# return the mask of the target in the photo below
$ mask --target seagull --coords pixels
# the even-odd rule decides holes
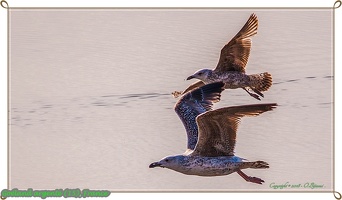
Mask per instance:
[[[164,158],[157,162],[154,162],[149,165],[149,168],[161,167],[170,169],[187,175],[208,176],[221,176],[230,174],[236,172],[244,179],[248,182],[261,184],[265,181],[256,177],[250,177],[240,170],[249,168],[256,169],[262,169],[269,168],[269,164],[264,161],[258,161],[250,162],[245,159],[235,156],[234,151],[236,140],[236,134],[240,120],[245,116],[256,116],[264,112],[274,109],[278,105],[274,103],[237,106],[227,107],[212,110],[213,103],[220,101],[220,94],[223,90],[224,85],[221,81],[203,86],[187,93],[182,96],[175,106],[175,110],[182,122],[186,130],[188,139],[187,148],[183,154],[170,156]]]
[[[260,98],[265,96],[260,92],[266,91],[272,86],[272,76],[267,72],[256,74],[247,75],[245,72],[245,68],[248,61],[252,42],[251,41],[251,37],[256,34],[257,34],[258,22],[257,16],[253,13],[242,28],[222,49],[218,63],[215,69],[202,69],[197,71],[185,80],[198,79],[200,80],[192,84],[182,92],[176,91],[172,93],[176,98],[180,95],[199,87],[205,84],[222,81],[225,83],[225,89],[232,89],[241,88],[245,90],[248,94],[256,99],[261,100]]]

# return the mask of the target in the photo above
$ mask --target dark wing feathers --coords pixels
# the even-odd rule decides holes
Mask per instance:
[[[247,116],[255,116],[267,111],[271,110],[277,106],[277,104],[256,104],[254,105],[249,105],[229,107],[222,108],[215,110],[206,112],[198,116],[196,120],[197,121],[199,138],[196,146],[192,155],[207,156],[207,157],[224,156],[230,156],[234,155],[234,151],[236,140],[236,134],[238,127],[240,121],[242,117]]]
[[[182,93],[183,94],[184,94],[196,88],[198,88],[206,84],[200,80],[188,86]]]
[[[212,109],[213,103],[215,103],[219,101],[220,99],[220,93],[224,90],[223,88],[224,84],[221,82],[220,82],[216,84],[211,84],[207,86],[203,86],[203,87],[190,93],[190,95],[191,99],[195,100],[201,104],[206,110],[207,111]]]
[[[198,130],[196,122],[196,118],[199,114],[203,113],[212,109],[213,103],[220,100],[220,94],[224,89],[224,83],[220,82],[209,84],[190,92],[189,92],[182,96],[175,106],[175,110],[182,122],[186,130],[188,140],[187,144],[187,148],[193,150],[197,142],[198,134]]]
[[[245,24],[239,32],[222,48],[220,56],[219,61],[214,71],[220,72],[229,71],[236,71],[245,73],[245,67],[248,61],[251,45],[251,41],[250,37],[257,34],[258,22],[257,16],[253,13]]]

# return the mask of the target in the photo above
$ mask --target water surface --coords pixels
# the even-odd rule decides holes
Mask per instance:
[[[286,183],[295,184],[315,183],[324,186],[321,190],[332,190],[332,86],[333,82],[332,61],[332,14],[330,10],[212,10],[208,9],[196,10],[124,10],[28,10],[12,9],[10,16],[10,188],[54,189],[59,188],[81,188],[121,190],[272,190],[270,183],[282,184]],[[148,169],[149,164],[165,156],[184,152],[186,145],[185,131],[173,108],[177,100],[170,95],[172,91],[185,89],[191,82],[184,79],[199,68],[215,68],[220,50],[240,29],[253,11],[257,14],[259,21],[258,35],[254,36],[250,58],[247,67],[247,73],[268,72],[272,74],[274,83],[260,103],[276,103],[280,106],[273,111],[265,113],[257,117],[243,119],[237,134],[236,155],[251,160],[264,160],[270,164],[270,168],[265,170],[244,169],[246,174],[264,179],[266,184],[260,185],[248,183],[235,173],[228,176],[216,177],[187,176],[167,169]],[[229,106],[259,103],[240,89],[224,91],[220,102],[214,108]],[[307,188],[293,190],[313,190]]]

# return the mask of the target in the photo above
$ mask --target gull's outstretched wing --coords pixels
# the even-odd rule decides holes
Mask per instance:
[[[201,81],[198,81],[190,85],[183,91],[176,91],[172,92],[172,95],[175,97],[173,98],[177,98],[182,95],[190,91],[200,87],[204,85],[205,85],[205,83]]]
[[[187,87],[187,88],[181,93],[184,94],[192,90],[194,90],[194,89],[202,86],[206,84],[200,80],[196,82]]]
[[[182,122],[186,130],[188,142],[187,143],[187,148],[193,150],[197,142],[198,134],[198,130],[196,122],[196,117],[200,114],[212,109],[213,103],[220,101],[220,95],[224,88],[224,83],[220,82],[216,83],[208,84],[190,92],[189,92],[182,96],[175,106],[175,110]]]
[[[220,72],[229,71],[236,71],[245,73],[245,67],[248,61],[249,56],[251,47],[251,36],[257,34],[258,22],[257,16],[253,13],[245,24],[239,32],[231,39],[229,43],[224,46],[221,51],[220,57],[215,71],[222,71]]]
[[[196,155],[209,157],[222,156],[233,156],[236,140],[236,134],[240,120],[243,116],[255,116],[267,111],[274,109],[278,105],[273,103],[271,104],[261,104],[238,106],[221,108],[216,110],[206,112],[198,116],[196,120],[197,122],[199,134],[198,142],[192,154],[192,155]]]

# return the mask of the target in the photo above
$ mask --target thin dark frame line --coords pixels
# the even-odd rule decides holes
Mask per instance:
[[[333,7],[9,7],[6,1],[0,1],[5,2],[8,7],[6,8],[7,12],[7,143],[7,187],[9,190],[9,138],[10,132],[9,119],[10,111],[9,106],[10,102],[9,95],[9,86],[10,82],[9,79],[10,75],[9,70],[10,63],[9,54],[9,50],[10,42],[9,38],[10,34],[9,28],[10,18],[9,10],[13,9],[38,10],[57,10],[61,9],[70,10],[75,10],[79,9],[86,10],[104,10],[114,10],[112,9],[121,10],[152,10],[181,10],[183,9],[190,10],[194,9],[199,10],[211,10],[209,9],[218,10],[246,10],[250,9],[259,10],[265,9],[266,10],[312,10],[333,9],[332,25],[333,39],[333,47],[332,51],[333,59],[333,75],[335,78],[335,58],[336,54],[335,47],[335,10],[341,6],[341,1],[336,0]],[[191,192],[198,193],[206,193],[210,192],[219,193],[334,193],[334,197],[336,198],[335,193],[335,129],[335,79],[333,79],[333,109],[332,113],[333,117],[333,172],[333,191],[285,191],[281,190],[273,191],[267,191],[255,190],[242,191],[208,190],[140,190],[133,190],[109,191],[112,193],[128,193],[126,192],[135,193],[133,192],[142,193],[163,193],[172,192],[187,193]],[[340,4],[338,7],[335,7],[336,3]]]
[[[7,188],[9,188],[10,178],[10,164],[9,160],[10,156],[10,144],[9,140],[10,136],[10,124],[9,126],[10,120],[10,78],[10,50],[10,39],[9,30],[10,30],[9,26],[10,22],[10,17],[9,8],[8,6],[7,8],[7,50],[7,143],[8,141],[7,146]],[[7,7],[8,5],[6,1],[6,3]]]
[[[315,9],[319,10],[326,9],[335,9],[332,7],[9,7],[6,9],[40,9],[44,10],[53,9],[67,9],[65,10],[80,9],[87,10],[87,9],[91,10],[100,9],[108,10],[115,9],[132,9],[136,10],[151,9],[165,10],[169,10],[194,9],[198,10],[219,9],[228,9],[232,10],[237,9],[235,10],[258,9],[265,9],[270,10],[270,9],[274,10],[295,9],[299,9],[308,10]]]
[[[333,153],[332,151],[333,157],[332,163],[333,169],[332,171],[333,175],[333,190],[334,196],[337,200],[338,199],[335,195],[336,190],[335,187],[335,164],[336,166],[335,159],[335,83],[335,59],[336,55],[335,44],[335,10],[341,6],[341,2],[340,0],[335,1],[335,2],[333,6],[332,23],[332,42],[333,46],[332,50],[333,60],[332,58],[333,70],[333,76],[334,76],[332,88],[333,92],[332,99],[333,97],[332,108],[332,121],[333,139],[332,143],[333,149]],[[338,2],[340,5],[337,7],[335,7]],[[341,194],[337,192],[339,195]]]
[[[200,191],[194,190],[160,190],[162,191],[154,190],[135,190],[129,191],[131,190],[123,191],[113,191],[109,190],[110,193],[236,193],[260,193],[258,194],[265,193],[277,193],[275,194],[281,193],[285,194],[286,193],[310,193],[315,194],[313,193],[318,193],[322,194],[323,193],[327,193],[332,194],[330,193],[334,193],[337,191],[287,191],[283,190],[273,191],[259,191],[255,190],[241,191],[236,191],[212,190],[198,190]]]

